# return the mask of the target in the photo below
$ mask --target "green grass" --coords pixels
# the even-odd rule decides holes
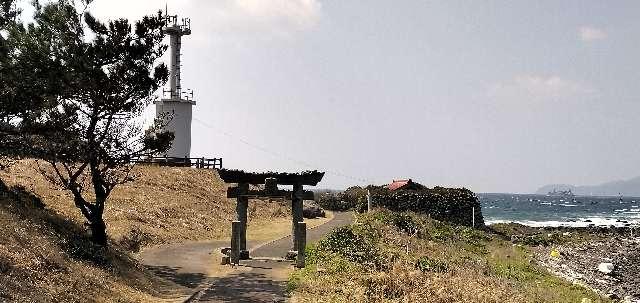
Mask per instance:
[[[339,302],[566,302],[581,302],[584,297],[594,302],[610,302],[583,287],[577,286],[552,275],[536,263],[530,247],[504,240],[503,236],[466,227],[451,225],[411,213],[395,213],[388,211],[378,211],[371,214],[360,214],[356,224],[335,230],[315,246],[307,247],[308,263],[307,267],[292,274],[287,285],[287,290],[300,302],[334,301]]]

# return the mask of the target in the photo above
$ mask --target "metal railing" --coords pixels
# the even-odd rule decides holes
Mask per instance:
[[[162,166],[191,167],[207,169],[222,169],[222,158],[197,158],[165,157],[161,156],[159,157],[138,157],[132,158],[127,161],[128,163],[141,164],[154,164]]]

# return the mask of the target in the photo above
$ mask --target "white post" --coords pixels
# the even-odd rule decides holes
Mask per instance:
[[[372,205],[371,202],[371,195],[369,190],[367,190],[367,212],[371,212]]]

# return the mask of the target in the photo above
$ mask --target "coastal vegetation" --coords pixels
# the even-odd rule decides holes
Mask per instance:
[[[413,190],[390,190],[383,186],[371,185],[364,187],[352,186],[343,192],[325,193],[320,194],[316,200],[319,205],[329,210],[354,210],[358,212],[363,212],[367,210],[367,193],[371,195],[372,207],[383,207],[390,210],[399,212],[410,211],[423,214],[439,220],[467,226],[484,226],[484,221],[479,200],[475,194],[466,188],[447,188],[441,187],[427,188],[421,185],[419,189]]]
[[[308,248],[308,263],[305,268],[291,275],[288,286],[295,302],[554,302],[608,302],[608,300],[583,287],[575,285],[553,275],[535,261],[534,247],[510,242],[502,236],[492,232],[439,221],[414,212],[396,212],[384,209],[378,209],[371,213],[360,214],[353,225],[338,229],[317,244]]]

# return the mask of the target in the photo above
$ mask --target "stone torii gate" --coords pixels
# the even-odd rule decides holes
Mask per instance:
[[[303,221],[303,200],[310,200],[314,198],[313,192],[304,190],[303,185],[316,186],[322,179],[325,172],[311,171],[299,173],[277,173],[273,172],[263,173],[252,173],[236,170],[219,169],[219,174],[225,183],[236,183],[237,187],[228,187],[227,198],[237,198],[236,210],[237,218],[232,225],[231,252],[231,263],[238,264],[240,259],[250,259],[246,244],[247,214],[248,202],[250,198],[256,199],[265,198],[280,198],[291,200],[292,214],[292,247],[290,253],[296,254],[299,250],[304,250],[306,243],[306,225]],[[304,253],[297,253],[298,265],[304,267]],[[277,184],[294,186],[292,191],[278,189]],[[265,185],[263,190],[249,190],[249,185]]]

